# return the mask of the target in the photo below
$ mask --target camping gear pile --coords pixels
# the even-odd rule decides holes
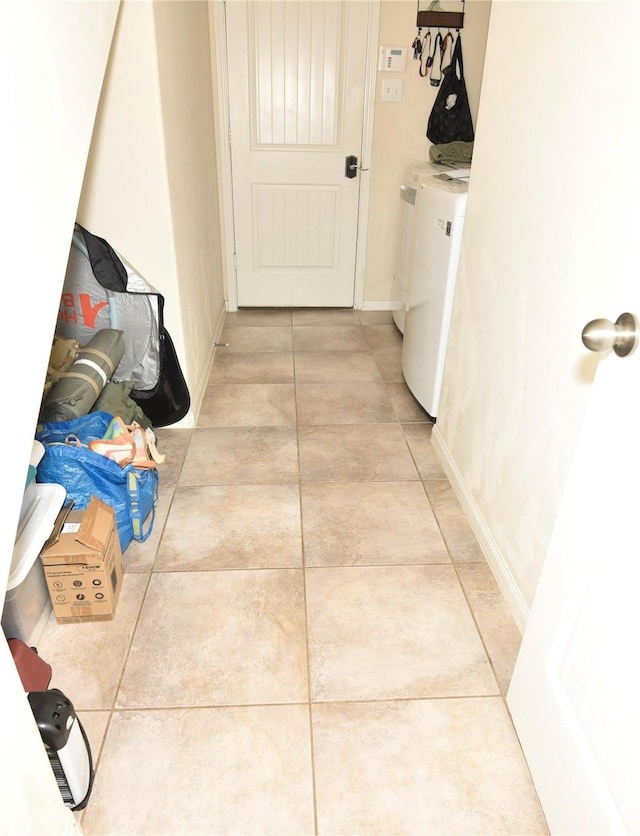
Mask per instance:
[[[119,384],[130,398],[138,405],[153,426],[160,427],[176,423],[188,413],[190,398],[172,342],[163,322],[164,298],[123,259],[106,241],[76,224],[59,309],[51,361],[43,406],[42,420],[68,420],[90,412],[108,382]]]
[[[84,509],[94,495],[114,508],[123,553],[132,540],[144,541],[151,534],[158,493],[157,465],[165,459],[158,451],[153,428],[166,426],[181,420],[189,410],[190,398],[171,339],[163,323],[164,299],[104,240],[76,224],[69,258],[44,390],[36,437],[46,448],[37,470],[37,482],[61,484],[77,509]]]

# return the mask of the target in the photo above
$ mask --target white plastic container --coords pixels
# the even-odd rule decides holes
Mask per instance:
[[[2,625],[6,638],[19,638],[30,646],[36,645],[41,636],[52,608],[43,570],[38,557],[43,545],[51,534],[57,516],[66,498],[66,491],[62,486],[55,484],[40,484],[32,481],[25,490],[9,575],[2,617]]]

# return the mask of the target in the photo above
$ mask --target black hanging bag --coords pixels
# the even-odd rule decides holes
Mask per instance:
[[[466,142],[474,142],[474,131],[464,76],[462,55],[461,36],[457,37],[451,62],[443,71],[443,77],[428,122],[426,136],[435,145],[459,141]]]

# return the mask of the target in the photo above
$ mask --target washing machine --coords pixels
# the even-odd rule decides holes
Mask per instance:
[[[407,285],[407,299],[403,325],[402,370],[405,381],[417,401],[433,420],[437,417],[446,348],[449,330],[467,199],[469,173],[469,169],[422,177],[417,184],[412,223],[413,246]]]

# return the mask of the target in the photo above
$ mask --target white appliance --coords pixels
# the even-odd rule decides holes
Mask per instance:
[[[65,805],[73,810],[82,810],[86,806],[92,789],[94,777],[93,762],[89,740],[71,701],[58,689],[53,688],[43,691],[33,691],[28,693],[28,699],[47,753],[52,770]]]
[[[396,233],[396,244],[392,294],[392,299],[395,305],[392,311],[394,321],[400,332],[404,334],[404,324],[407,305],[415,240],[416,202],[419,184],[426,178],[442,173],[448,177],[468,177],[469,169],[456,166],[448,166],[432,162],[414,163],[406,168],[400,188],[400,208]]]
[[[417,183],[413,225],[414,244],[410,265],[407,302],[404,323],[402,353],[402,370],[405,381],[416,399],[431,418],[436,419],[454,294],[468,190],[468,171],[426,176]]]
[[[402,334],[404,331],[404,321],[407,302],[411,260],[415,238],[415,208],[418,184],[422,179],[435,173],[442,168],[435,164],[427,162],[410,165],[405,171],[402,183],[400,187],[400,210],[398,214],[398,224],[396,234],[396,246],[392,298],[395,304],[392,314],[396,325]]]

